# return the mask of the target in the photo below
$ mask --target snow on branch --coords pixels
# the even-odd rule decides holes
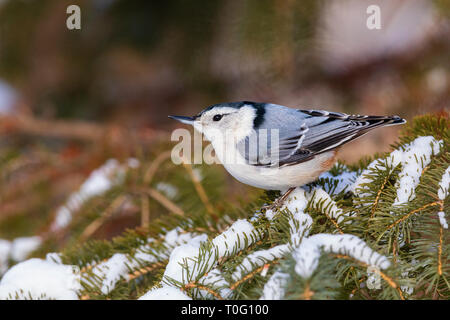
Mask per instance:
[[[115,252],[108,259],[84,263],[81,271],[69,265],[62,264],[62,255],[53,253],[47,255],[47,260],[31,259],[16,265],[5,274],[0,283],[0,299],[22,299],[33,298],[76,299],[85,294],[115,297],[121,290],[120,281],[131,281],[143,274],[138,271],[150,266],[164,269],[158,271],[151,283],[138,292],[147,292],[138,299],[146,299],[239,298],[241,283],[258,283],[260,299],[284,299],[287,284],[297,279],[309,284],[312,278],[318,275],[319,260],[323,252],[341,255],[357,260],[364,267],[389,268],[391,264],[387,257],[376,252],[361,238],[348,232],[364,237],[352,219],[344,218],[353,212],[346,197],[342,202],[343,191],[351,190],[360,198],[367,195],[368,185],[373,182],[379,172],[399,173],[390,197],[394,212],[416,197],[415,191],[426,168],[430,165],[432,157],[442,151],[443,141],[427,136],[420,137],[392,152],[387,158],[374,160],[358,177],[361,168],[352,173],[343,166],[336,168],[342,174],[334,175],[327,173],[319,177],[326,180],[293,191],[279,210],[260,213],[249,219],[238,219],[222,232],[209,240],[206,233],[188,232],[172,225],[172,230],[161,228],[159,237],[141,240],[128,251]],[[53,231],[68,226],[74,213],[82,208],[83,203],[92,197],[101,195],[123,181],[127,168],[139,166],[138,160],[131,160],[126,164],[121,164],[115,160],[109,160],[105,165],[92,172],[77,192],[71,195],[65,205],[59,209],[53,225]],[[442,207],[438,214],[442,233],[448,226],[444,212],[444,200],[449,196],[450,172],[449,166],[440,180],[437,195]],[[13,254],[24,259],[28,253],[25,249],[13,251],[14,241],[0,240],[0,273]],[[175,197],[179,190],[166,183],[160,183],[155,187],[171,197]],[[322,224],[321,213],[336,226],[328,231],[329,223]],[[189,226],[198,231],[193,221],[189,220]],[[311,235],[317,226],[321,233]],[[274,270],[270,269],[275,263],[280,266]],[[260,228],[261,224],[268,227],[270,231]],[[275,229],[274,237],[269,233]],[[308,213],[314,213],[314,220]],[[337,230],[342,234],[333,234]],[[267,273],[272,275],[266,279]]]
[[[439,184],[438,194],[438,198],[443,202],[448,195],[449,195],[450,181],[450,166],[449,166],[444,173],[441,180]],[[448,225],[443,208],[443,203],[441,206],[441,211],[438,212],[439,221],[441,225],[444,229],[448,229]]]
[[[189,284],[190,282],[200,280],[202,283],[210,281],[202,277],[211,270],[217,263],[219,259],[231,256],[244,249],[259,239],[259,234],[251,223],[244,219],[240,219],[235,222],[225,231],[214,238],[211,242],[207,242],[207,236],[203,234],[192,239],[186,244],[176,247],[172,252],[164,273],[163,280],[164,284],[163,288],[167,286],[172,286],[176,283],[183,285]]]
[[[72,266],[58,264],[53,262],[34,258],[18,264],[11,268],[3,277],[0,284],[0,300],[9,299],[48,299],[69,300],[78,299],[77,293],[81,290],[80,277],[78,270]]]
[[[139,300],[192,300],[192,299],[179,289],[174,287],[164,286],[166,287],[159,288],[155,288],[150,290],[138,299]]]
[[[91,173],[81,186],[79,190],[71,195],[69,197],[65,204],[58,209],[56,215],[54,222],[52,223],[51,230],[56,231],[67,226],[72,219],[72,215],[81,208],[84,203],[91,198],[104,193],[114,186],[123,182],[127,168],[135,168],[139,166],[139,161],[131,157],[125,165],[121,165],[116,159],[110,159],[103,165]]]
[[[415,198],[415,193],[414,191],[418,184],[424,168],[430,163],[432,155],[438,154],[443,144],[443,140],[437,140],[431,136],[423,136],[417,138],[409,144],[406,144],[390,153],[386,159],[377,159],[370,163],[368,166],[356,180],[351,189],[358,196],[363,197],[368,195],[365,191],[364,185],[372,182],[372,177],[377,175],[376,170],[392,170],[401,164],[402,168],[395,186],[397,190],[397,196],[395,200],[395,205],[399,205],[407,202]]]
[[[264,286],[262,295],[259,300],[282,300],[285,294],[285,289],[284,289],[288,282],[290,277],[289,274],[283,272],[278,269],[269,279]]]
[[[247,256],[237,268],[232,275],[233,281],[237,281],[241,278],[246,274],[257,267],[262,266],[268,262],[282,257],[291,251],[290,247],[287,243],[283,245],[279,245],[266,250],[261,250],[254,252]]]
[[[135,270],[139,270],[142,265],[147,265],[156,263],[168,259],[174,249],[182,247],[187,243],[198,242],[199,239],[204,241],[207,239],[205,235],[198,235],[194,233],[184,232],[179,227],[167,232],[159,249],[152,248],[152,244],[156,241],[150,237],[145,244],[136,249],[134,255],[117,253],[107,260],[97,264],[93,263],[93,267],[90,273],[85,274],[83,278],[92,282],[99,287],[101,292],[106,295],[110,293],[115,288],[117,283],[122,279],[128,281]]]
[[[311,276],[317,267],[322,250],[326,252],[347,255],[370,266],[375,266],[384,269],[388,268],[390,264],[389,260],[385,257],[372,250],[366,243],[357,236],[346,234],[342,235],[322,234],[317,234],[304,239],[300,245],[293,251],[293,257],[296,261],[295,271],[303,278],[307,278]]]
[[[336,195],[344,191],[349,191],[354,183],[357,177],[357,172],[348,171],[347,167],[343,166],[344,170],[341,174],[337,175],[333,175],[329,172],[322,173],[319,177],[319,179],[324,179],[325,181],[329,181],[332,183],[325,183],[324,188],[326,192],[330,195]]]

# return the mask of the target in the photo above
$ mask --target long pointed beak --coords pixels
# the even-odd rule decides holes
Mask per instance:
[[[196,117],[179,116],[167,116],[170,118],[181,122],[186,124],[193,125],[195,118]]]

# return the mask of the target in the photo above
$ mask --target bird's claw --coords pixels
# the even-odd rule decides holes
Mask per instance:
[[[266,212],[269,210],[271,210],[273,212],[275,212],[279,210],[283,205],[285,201],[288,197],[290,194],[295,188],[290,188],[281,196],[273,201],[273,203],[268,205],[262,206],[262,210],[263,208]]]
[[[279,200],[281,199],[279,198],[275,200],[274,201],[274,202],[270,204],[262,206],[261,209],[267,211],[271,210],[273,212],[278,211],[281,207],[283,203],[284,202]]]

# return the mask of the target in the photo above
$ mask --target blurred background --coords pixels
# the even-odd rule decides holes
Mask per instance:
[[[177,126],[167,118],[168,114],[194,114],[210,104],[229,101],[248,100],[271,102],[294,107],[306,107],[365,114],[398,114],[406,118],[444,108],[449,99],[450,29],[450,5],[449,1],[405,0],[365,1],[358,0],[304,1],[283,1],[257,0],[235,1],[212,0],[208,1],[171,0],[165,1],[109,0],[71,1],[59,0],[1,0],[0,8],[0,114],[26,112],[42,119],[72,119],[114,124],[135,128],[146,127],[166,130]],[[395,129],[375,132],[341,154],[346,160],[355,161],[363,154],[386,150]],[[67,8],[72,3],[81,7],[81,30],[66,29]],[[381,10],[381,29],[368,30],[366,23],[369,16],[365,11],[370,4],[377,4]]]
[[[0,238],[13,239],[18,236],[46,234],[59,206],[63,206],[70,193],[77,189],[91,172],[110,158],[122,160],[132,157],[149,161],[171,147],[169,132],[180,125],[167,118],[168,114],[192,115],[209,105],[221,102],[248,100],[268,102],[294,107],[322,109],[349,113],[382,115],[397,114],[409,120],[415,115],[448,110],[450,98],[450,0],[328,0],[277,1],[263,0],[228,1],[220,0],[197,1],[179,0],[153,1],[121,0],[0,0],[0,234]],[[341,149],[339,159],[352,164],[362,157],[389,150],[389,145],[395,141],[399,126],[375,131]],[[239,202],[259,192],[236,182],[216,166],[225,194]],[[97,238],[108,237],[141,223],[131,208],[113,224],[92,236]],[[70,30],[66,27],[67,7],[73,3],[81,7],[81,30]],[[367,6],[376,4],[380,7],[381,28],[372,30],[367,27]]]

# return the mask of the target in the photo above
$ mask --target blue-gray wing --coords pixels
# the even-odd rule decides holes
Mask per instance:
[[[255,131],[239,144],[238,148],[248,163],[257,166],[280,166],[296,164],[310,160],[317,155],[334,149],[360,136],[377,127],[404,123],[405,120],[397,116],[371,116],[349,115],[341,113],[318,110],[297,110],[275,105],[266,109],[265,121]]]

